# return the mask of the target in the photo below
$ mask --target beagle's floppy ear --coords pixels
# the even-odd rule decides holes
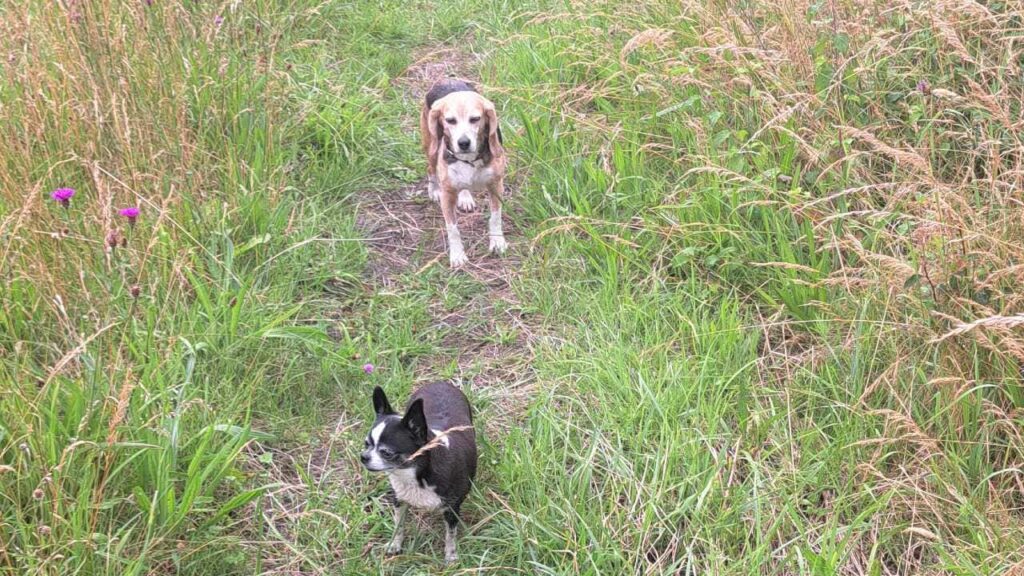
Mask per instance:
[[[485,99],[484,106],[484,110],[487,121],[486,122],[488,145],[493,156],[499,157],[504,155],[503,145],[495,107],[493,103]]]
[[[427,126],[430,137],[429,144],[429,156],[431,164],[436,164],[437,158],[442,146],[444,133],[442,124],[441,124],[443,112],[442,107],[435,107],[430,110],[428,115]]]

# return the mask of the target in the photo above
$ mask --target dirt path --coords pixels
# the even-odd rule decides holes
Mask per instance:
[[[369,270],[377,287],[382,290],[401,291],[404,279],[421,274],[435,267],[444,269],[441,282],[450,282],[458,275],[466,275],[480,287],[469,302],[450,310],[442,299],[431,303],[430,310],[432,329],[443,335],[443,347],[446,352],[416,366],[415,385],[438,378],[454,359],[458,367],[457,379],[468,381],[473,391],[486,397],[489,408],[486,419],[488,436],[492,443],[520,413],[531,394],[533,375],[529,368],[536,331],[529,323],[511,285],[521,275],[522,255],[527,246],[513,220],[517,213],[514,190],[506,190],[503,225],[510,242],[510,251],[500,258],[488,253],[487,201],[479,197],[475,212],[458,214],[459,225],[470,261],[462,270],[448,271],[447,245],[440,208],[426,197],[425,177],[413,185],[391,190],[365,191],[358,202],[359,224],[365,237],[371,238]],[[417,53],[414,62],[397,81],[407,103],[407,129],[419,133],[419,110],[423,96],[433,83],[444,77],[458,77],[474,81],[477,62],[450,48],[434,47]]]
[[[430,322],[429,333],[442,352],[415,358],[413,388],[444,377],[456,366],[454,379],[470,391],[486,446],[482,458],[493,458],[509,427],[517,424],[533,392],[535,378],[531,367],[537,331],[526,315],[511,286],[522,273],[522,254],[528,245],[514,222],[517,211],[514,192],[507,189],[503,224],[511,248],[502,258],[488,254],[487,202],[480,198],[476,212],[458,214],[459,222],[470,263],[456,272],[448,268],[447,248],[440,208],[425,196],[425,177],[416,184],[392,189],[363,191],[357,198],[358,223],[363,238],[369,238],[368,289],[378,293],[389,292],[401,294],[428,272],[434,272],[440,297],[433,298],[428,307]],[[318,560],[302,553],[301,521],[314,509],[324,510],[335,499],[359,499],[364,482],[346,436],[365,425],[365,417],[340,411],[334,425],[316,434],[316,448],[294,452],[274,451],[269,473],[285,487],[267,496],[264,502],[264,520],[279,541],[272,545],[280,552],[268,567],[270,573],[305,574],[296,566],[321,564]],[[435,81],[446,76],[474,79],[475,62],[446,47],[436,47],[420,52],[414,62],[396,82],[406,102],[405,128],[418,132],[418,115],[421,98]],[[464,518],[471,533],[485,517],[475,511],[492,507],[484,501],[497,497],[490,489],[477,490]],[[466,282],[472,296],[453,307],[445,296],[449,290],[467,291]],[[433,535],[436,518],[419,515],[419,532]],[[485,482],[489,466],[483,466],[481,477]],[[305,480],[296,474],[296,469],[304,470]],[[252,457],[263,455],[260,448]]]
[[[425,196],[425,180],[414,185],[394,190],[366,192],[359,204],[359,221],[365,236],[376,239],[370,244],[371,257],[368,267],[379,290],[401,291],[406,280],[436,267],[443,269],[441,282],[450,283],[458,273],[466,275],[480,287],[469,301],[451,310],[443,297],[430,303],[431,331],[442,336],[444,352],[416,365],[416,384],[439,378],[454,360],[458,367],[457,379],[470,381],[471,389],[486,396],[493,408],[487,417],[488,427],[500,432],[521,410],[530,393],[533,378],[528,366],[533,354],[530,347],[535,335],[511,286],[521,272],[521,236],[505,211],[504,228],[513,246],[503,258],[488,254],[487,214],[479,209],[471,213],[460,213],[459,222],[470,263],[459,271],[449,272],[443,221],[439,207]]]

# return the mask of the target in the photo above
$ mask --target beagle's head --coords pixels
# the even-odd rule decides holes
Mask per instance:
[[[503,152],[497,135],[498,125],[494,104],[476,92],[468,91],[461,91],[451,93],[435,102],[431,108],[429,119],[429,127],[432,139],[433,149],[439,151],[443,145],[458,156],[476,156],[489,149],[491,154],[497,156]]]

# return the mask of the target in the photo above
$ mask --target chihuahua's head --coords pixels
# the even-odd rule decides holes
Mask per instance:
[[[392,408],[383,390],[376,386],[373,393],[373,402],[376,418],[365,442],[365,448],[361,455],[362,462],[369,471],[386,471],[415,466],[408,458],[427,443],[427,425],[423,410],[423,399],[416,399],[408,408],[404,416],[398,415]]]

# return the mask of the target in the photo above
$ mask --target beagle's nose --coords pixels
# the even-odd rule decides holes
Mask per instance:
[[[460,150],[464,151],[468,150],[471,143],[467,136],[462,136],[457,142]]]

